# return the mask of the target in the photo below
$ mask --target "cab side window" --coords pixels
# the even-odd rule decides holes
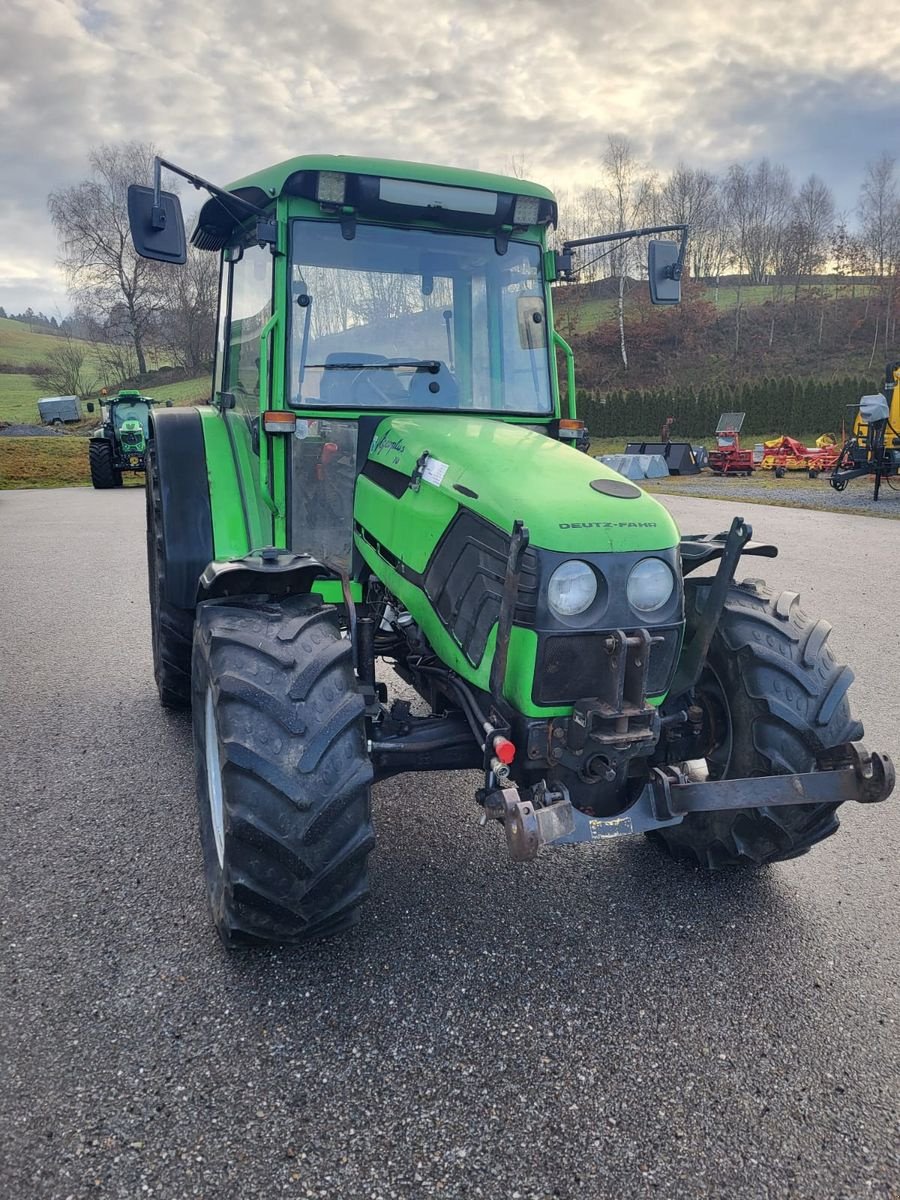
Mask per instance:
[[[239,258],[230,264],[231,276],[230,318],[227,328],[227,342],[222,390],[234,394],[236,406],[249,420],[259,415],[260,357],[260,339],[263,328],[272,315],[273,261],[269,248],[253,244],[244,248]]]

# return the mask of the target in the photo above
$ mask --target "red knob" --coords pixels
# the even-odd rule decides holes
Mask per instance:
[[[497,735],[493,742],[493,748],[497,758],[505,764],[509,765],[513,761],[516,751],[514,744],[508,739],[501,735]]]

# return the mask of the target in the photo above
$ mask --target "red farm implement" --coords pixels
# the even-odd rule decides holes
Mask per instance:
[[[709,452],[708,465],[714,474],[723,475],[751,475],[754,467],[752,450],[741,448],[740,433],[746,413],[722,413],[716,428],[716,448]]]
[[[787,471],[806,470],[811,478],[816,478],[820,473],[832,471],[840,455],[840,447],[835,444],[835,438],[831,435],[824,435],[817,439],[815,447],[808,447],[794,438],[786,436],[765,442],[763,458],[759,466],[763,469],[773,469],[777,478],[783,477]]]

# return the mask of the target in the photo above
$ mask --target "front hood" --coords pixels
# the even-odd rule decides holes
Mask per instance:
[[[402,414],[380,421],[369,448],[369,459],[409,478],[425,452],[429,456],[421,488],[432,487],[508,532],[517,518],[528,526],[531,545],[564,552],[597,553],[630,550],[654,551],[674,547],[680,538],[670,514],[648,494],[592,458],[542,433],[487,417],[435,414]]]

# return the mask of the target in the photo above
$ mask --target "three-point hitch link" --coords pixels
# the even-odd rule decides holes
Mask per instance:
[[[688,813],[808,804],[873,803],[887,799],[895,785],[895,772],[890,756],[868,752],[861,743],[847,743],[820,754],[815,771],[802,774],[693,782],[673,768],[654,768],[638,798],[618,816],[594,817],[575,809],[563,787],[553,793],[540,785],[532,789],[530,798],[524,798],[512,784],[488,793],[484,800],[485,815],[502,821],[511,858],[516,862],[534,859],[542,846],[592,842],[679,824]]]

